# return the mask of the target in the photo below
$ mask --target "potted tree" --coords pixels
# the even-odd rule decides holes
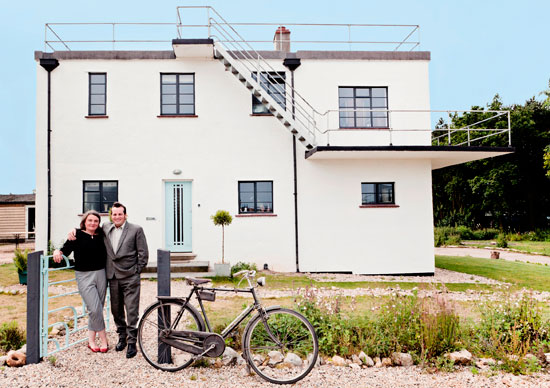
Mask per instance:
[[[21,252],[21,249],[15,249],[14,254],[13,261],[18,273],[19,279],[20,284],[27,285],[27,266],[28,252],[28,248]]]
[[[225,263],[224,258],[224,227],[232,223],[232,217],[228,211],[222,210],[218,210],[211,218],[213,221],[214,225],[220,225],[222,228],[222,259],[221,263],[215,263],[214,265],[216,276],[220,276],[229,277],[231,274],[230,269],[231,271],[230,263]]]

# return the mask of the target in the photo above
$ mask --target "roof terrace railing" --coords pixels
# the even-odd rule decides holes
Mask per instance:
[[[114,22],[92,23],[45,23],[44,50],[119,50],[140,49],[145,50],[166,48],[174,38],[193,38],[210,36],[212,27],[211,18],[219,14],[212,6],[178,6],[176,23],[163,22],[143,23],[126,23]],[[244,38],[239,42],[253,45],[255,50],[273,50],[273,34],[279,26],[292,27],[291,44],[298,49],[336,50],[412,51],[418,49],[420,44],[420,25],[388,24],[282,23],[230,23],[226,21],[218,25],[238,27],[240,35]],[[220,43],[228,43],[221,39]]]

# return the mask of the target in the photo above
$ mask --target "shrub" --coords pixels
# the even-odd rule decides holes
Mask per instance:
[[[233,274],[238,272],[242,270],[252,270],[257,271],[257,267],[256,264],[252,263],[238,262],[236,264],[231,267],[231,276],[233,276]]]
[[[507,240],[506,238],[506,234],[502,233],[500,233],[497,238],[497,247],[503,248],[507,248],[508,246]]]
[[[523,362],[515,363],[516,357],[510,359],[509,355],[514,355],[522,359],[531,348],[535,349],[550,339],[548,329],[548,322],[543,323],[541,310],[537,306],[537,300],[525,296],[518,301],[510,300],[497,306],[490,304],[482,305],[481,312],[481,320],[478,333],[481,350],[503,360],[512,372],[524,367]]]
[[[474,236],[474,234],[470,228],[465,226],[460,226],[456,227],[456,232],[462,240],[471,240],[475,239]]]
[[[10,350],[16,350],[22,347],[26,342],[26,336],[24,331],[20,329],[16,321],[10,321],[12,322],[3,323],[0,327],[0,348],[3,352],[7,352]]]
[[[481,229],[483,230],[479,230],[473,231],[473,239],[476,240],[489,240],[493,239],[497,237],[499,233],[499,229]]]
[[[29,250],[25,248],[25,251],[21,251],[21,249],[15,249],[14,254],[13,261],[16,268],[18,272],[22,273],[27,271],[28,256]]]

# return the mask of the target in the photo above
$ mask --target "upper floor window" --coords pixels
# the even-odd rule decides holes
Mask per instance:
[[[90,210],[94,210],[103,213],[107,213],[112,206],[114,202],[118,201],[118,181],[83,181],[83,212]]]
[[[195,115],[195,101],[194,74],[161,74],[161,115]]]
[[[284,109],[286,109],[285,72],[260,72],[260,86]],[[271,113],[266,106],[265,106],[254,96],[252,96],[252,114],[269,114]],[[257,73],[252,73],[252,77],[257,81]]]
[[[100,115],[101,116],[106,115],[106,73],[89,73],[89,105],[88,116]]]
[[[239,213],[273,213],[273,181],[241,181],[238,183],[239,187]]]
[[[340,128],[388,128],[388,110],[387,87],[339,87],[339,110]]]
[[[394,193],[394,185],[393,181],[388,183],[361,183],[362,199],[362,205],[392,204],[395,204]]]

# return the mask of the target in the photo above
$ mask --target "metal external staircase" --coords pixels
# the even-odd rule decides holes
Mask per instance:
[[[287,129],[309,150],[317,146],[316,135],[318,131],[315,118],[319,114],[285,79],[284,86],[270,74],[278,73],[270,64],[239,35],[237,31],[218,14],[214,9],[210,8],[211,14],[215,17],[209,17],[209,37],[214,40],[214,54],[223,64],[281,123]],[[291,103],[285,105],[288,109],[278,103],[260,84],[260,74],[264,75],[263,80],[267,82],[269,88],[277,90]]]

